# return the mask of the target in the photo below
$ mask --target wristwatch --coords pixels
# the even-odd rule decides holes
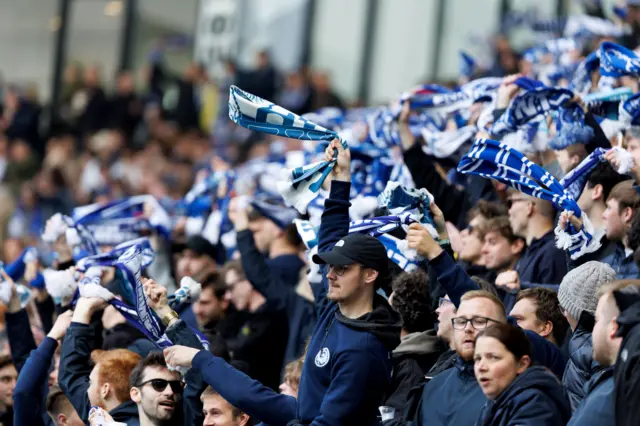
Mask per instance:
[[[166,326],[168,326],[171,321],[179,318],[179,316],[175,311],[171,310],[170,312],[165,315],[162,319],[163,324]]]

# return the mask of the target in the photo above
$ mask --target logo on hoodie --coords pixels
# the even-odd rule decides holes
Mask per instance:
[[[315,365],[318,367],[323,367],[327,365],[329,361],[330,357],[330,353],[329,349],[325,347],[318,352],[315,358]]]

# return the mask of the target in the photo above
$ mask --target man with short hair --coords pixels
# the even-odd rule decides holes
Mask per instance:
[[[217,392],[209,385],[204,391],[200,397],[203,407],[203,413],[205,417],[203,426],[252,426],[256,423],[248,415],[241,410],[233,406],[228,402]]]
[[[55,426],[84,426],[85,423],[81,420],[71,403],[60,387],[57,385],[51,388],[47,396],[46,405],[47,414],[49,415]]]
[[[513,271],[502,272],[496,279],[496,285],[507,292],[503,299],[506,309],[510,311],[515,303],[515,295],[520,289],[542,285],[558,285],[567,271],[565,253],[556,247],[554,229],[555,216],[556,212],[553,204],[549,201],[533,197],[515,190],[509,190],[509,220],[514,234],[525,239],[527,245]]]
[[[585,145],[580,143],[578,143],[569,145],[565,148],[560,150],[555,150],[556,157],[564,175],[565,175],[578,166],[589,154],[586,149]]]
[[[185,276],[189,276],[199,283],[207,274],[217,271],[217,264],[224,264],[225,256],[223,249],[213,244],[203,237],[199,235],[195,235],[188,238],[185,248],[176,265],[176,271],[178,282]]]
[[[244,315],[240,314],[229,302],[225,297],[227,288],[222,277],[217,272],[206,275],[201,282],[201,291],[198,299],[190,305],[197,323],[198,328],[207,333],[212,333],[219,332],[224,339],[235,336],[240,326],[239,322]]]
[[[256,290],[247,279],[240,261],[235,260],[227,263],[222,272],[222,276],[227,287],[225,298],[230,303],[240,312],[245,314],[244,319],[236,335],[228,337],[226,341],[229,350],[233,355],[234,360],[245,361],[249,367],[249,376],[259,381],[272,389],[277,390],[280,383],[280,376],[289,332],[285,312],[281,309],[274,308],[266,301],[265,297]]]
[[[392,353],[393,371],[392,380],[384,401],[381,405],[393,407],[399,416],[406,403],[409,392],[434,365],[443,351],[442,345],[436,334],[435,327],[435,316],[431,309],[431,300],[428,275],[423,271],[419,269],[408,273],[401,274],[395,278],[392,284],[393,292],[389,299],[392,306],[401,316],[403,323],[400,345]]]
[[[597,251],[583,255],[578,259],[569,261],[573,267],[578,266],[590,260],[602,261],[613,254],[616,249],[617,243],[607,238],[603,215],[607,207],[606,202],[613,188],[619,183],[629,179],[629,176],[620,174],[607,162],[601,162],[588,174],[587,181],[585,186],[577,201],[580,208],[588,217],[595,230],[594,238],[599,239],[601,246]]]
[[[13,425],[13,394],[16,384],[18,374],[12,360],[11,355],[0,355],[0,423],[7,426],[9,425]]]
[[[624,291],[629,290],[637,292],[640,281],[636,280],[621,280],[612,282],[601,287],[598,291],[597,296],[598,300],[595,315],[595,323],[592,334],[593,348],[593,359],[606,368],[590,379],[585,386],[586,395],[572,417],[568,425],[573,426],[579,426],[592,424],[600,426],[617,425],[617,413],[615,407],[614,373],[615,365],[618,359],[623,339],[619,334],[620,324],[617,319],[620,314],[619,300],[624,298]]]
[[[634,262],[632,254],[627,254],[630,250],[628,242],[627,234],[631,226],[634,215],[640,205],[640,196],[633,186],[632,182],[627,180],[617,184],[611,191],[606,202],[606,209],[602,215],[607,239],[617,243],[616,249],[607,256],[603,257],[601,261],[610,265],[616,272],[617,279],[626,279],[637,278],[639,274],[638,265]]]
[[[290,331],[285,352],[285,363],[293,361],[302,355],[307,341],[312,332],[316,317],[312,298],[305,297],[300,288],[300,273],[304,266],[301,255],[303,245],[296,227],[292,222],[298,215],[294,209],[284,206],[282,202],[266,198],[259,198],[252,201],[249,209],[238,207],[228,215],[233,220],[237,234],[237,245],[243,270],[252,287],[264,297],[269,306],[283,310],[286,314]]]
[[[497,274],[507,271],[513,270],[525,247],[524,240],[513,233],[508,217],[502,216],[488,220],[482,229],[483,233],[483,240],[482,251],[487,269],[493,271]]]
[[[182,396],[184,385],[177,371],[169,371],[162,352],[153,352],[140,361],[133,370],[129,380],[131,400],[137,405],[140,422],[140,426],[161,426],[171,424],[182,402]]]
[[[264,386],[240,376],[205,351],[194,351],[187,348],[169,348],[164,351],[170,365],[194,366],[208,384],[216,383],[215,388],[237,407],[266,423],[286,424],[290,426],[323,424],[332,425],[347,424],[370,425],[378,423],[378,407],[391,380],[391,352],[400,342],[401,318],[389,305],[385,298],[376,293],[376,288],[387,285],[389,280],[387,252],[382,243],[373,237],[357,233],[349,234],[349,197],[351,185],[350,152],[335,138],[325,152],[325,159],[335,162],[330,175],[331,185],[330,193],[325,203],[319,234],[319,253],[313,257],[313,261],[322,265],[325,275],[321,288],[314,289],[314,293],[318,318],[305,360],[297,399],[272,392]],[[233,374],[238,379],[221,381],[222,376],[228,377]],[[210,375],[213,368],[218,372]],[[297,419],[290,418],[294,412]],[[337,158],[332,158],[337,150]]]
[[[133,370],[141,358],[138,354],[125,349],[116,349],[108,351],[92,350],[95,339],[95,330],[90,324],[93,314],[103,309],[106,303],[103,299],[80,297],[73,313],[72,320],[62,344],[59,369],[59,384],[82,420],[87,422],[90,406],[99,406],[109,413],[114,420],[133,425],[139,425],[137,408],[129,397],[129,378]],[[94,366],[90,366],[90,360],[94,362]]]
[[[517,296],[516,303],[508,316],[515,318],[519,327],[536,332],[536,333],[557,346],[561,346],[565,338],[569,325],[561,310],[556,292],[552,290],[538,287],[520,291]]]

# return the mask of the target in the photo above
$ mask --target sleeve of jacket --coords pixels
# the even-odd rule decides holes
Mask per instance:
[[[15,313],[5,313],[7,335],[11,350],[11,356],[17,371],[20,372],[31,351],[36,349],[36,344],[32,333],[28,315],[25,309],[22,309]]]
[[[440,255],[430,261],[429,264],[436,272],[438,281],[442,286],[456,308],[459,306],[461,297],[467,292],[473,290],[478,290],[479,287],[458,264],[454,262],[447,252],[443,251]]]
[[[63,392],[68,398],[78,414],[81,420],[86,423],[88,419],[89,403],[87,392],[89,387],[89,378],[92,368],[90,365],[90,356],[95,344],[95,329],[89,325],[72,322],[63,341],[60,355],[59,376],[59,384]]]
[[[45,338],[39,347],[31,352],[20,373],[14,391],[14,414],[15,424],[20,425],[43,425],[42,414],[44,410],[42,403],[46,396],[47,383],[49,370],[54,354],[58,345],[57,341],[49,337]]]
[[[253,234],[250,230],[245,230],[237,233],[237,248],[241,255],[242,266],[247,278],[256,290],[264,296],[269,306],[275,309],[282,309],[286,308],[287,296],[293,292],[292,288],[286,285],[272,273],[263,254],[259,252],[255,245]]]
[[[321,218],[321,222],[318,234],[318,253],[329,251],[332,249],[336,242],[348,234],[350,221],[349,216],[349,208],[351,205],[349,198],[351,182],[332,181],[329,197],[325,201],[325,208]],[[320,268],[322,276],[322,284],[321,288],[313,287],[316,306],[316,312],[321,312],[324,307],[326,302],[327,280],[325,274],[325,266]]]
[[[332,378],[331,382],[320,407],[320,414],[309,425],[314,426],[329,426],[347,424],[357,424],[357,419],[363,414],[363,410],[368,404],[367,399],[375,398],[377,401],[381,401],[385,390],[389,385],[389,378],[381,360],[367,350],[352,350],[339,353],[332,368]]]
[[[200,373],[205,382],[218,392],[228,402],[254,418],[271,426],[285,426],[290,421],[295,419],[297,402],[294,398],[277,393],[229,365],[226,361],[213,355],[207,351],[202,350],[193,358],[192,369]]]
[[[184,377],[184,380],[187,386],[184,391],[183,396],[184,419],[185,425],[198,425],[203,423],[204,417],[202,414],[202,404],[199,397],[206,387],[205,383],[201,376],[197,371],[190,369]],[[199,339],[184,321],[179,320],[170,327],[166,328],[166,333],[170,340],[176,345],[186,346],[198,349],[203,349]]]
[[[405,368],[394,369],[390,388],[392,392],[386,399],[385,403],[380,405],[389,406],[395,408],[397,417],[401,416],[403,410],[407,404],[410,391],[420,382],[422,381],[424,375],[421,369],[417,368],[417,364],[413,362],[405,364]]]
[[[533,331],[529,330],[523,330],[531,344],[533,359],[533,361],[548,368],[561,380],[566,366],[567,360],[566,356],[562,353],[561,349]],[[517,327],[517,321],[512,317],[508,317],[508,323]]]
[[[409,170],[417,188],[425,188],[433,195],[434,201],[442,211],[446,219],[456,224],[459,218],[469,210],[469,197],[467,193],[446,181],[437,171],[433,162],[423,151],[420,145],[417,143],[403,154],[405,164]]]
[[[55,311],[55,305],[52,298],[48,295],[47,298],[42,302],[35,301],[36,306],[37,310],[42,322],[44,334],[48,333],[51,329],[53,325],[53,315]]]

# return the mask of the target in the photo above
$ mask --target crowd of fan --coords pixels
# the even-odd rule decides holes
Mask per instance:
[[[80,282],[75,246],[63,234],[51,245],[41,239],[55,213],[71,214],[75,207],[149,193],[157,200],[179,200],[209,173],[253,167],[302,148],[301,143],[250,132],[228,120],[229,87],[233,84],[300,115],[326,107],[345,108],[323,72],[291,72],[282,81],[265,52],[259,53],[255,70],[240,70],[230,62],[226,79],[214,85],[200,66],[190,66],[181,77],[169,74],[158,51],[150,56],[145,92],[135,91],[131,72],[119,72],[113,94],[106,95],[96,67],[69,67],[59,109],[40,108],[34,98],[14,87],[5,87],[0,142],[1,216],[3,249],[4,321],[0,362],[0,425],[216,425],[221,426],[374,425],[633,425],[640,415],[640,138],[632,127],[607,138],[594,118],[589,125],[597,129],[593,141],[530,154],[530,158],[559,179],[577,167],[598,146],[626,149],[636,164],[627,175],[618,173],[618,160],[612,154],[590,171],[577,204],[590,220],[600,248],[577,258],[556,246],[557,223],[582,225],[552,203],[490,179],[453,173],[458,160],[425,153],[425,141],[411,133],[408,103],[396,119],[400,142],[393,149],[417,188],[425,188],[433,198],[429,207],[437,237],[419,223],[411,223],[396,234],[421,259],[417,270],[405,271],[389,257],[388,249],[374,236],[349,232],[351,193],[356,181],[350,150],[334,139],[322,154],[333,166],[328,173],[316,251],[310,251],[293,220],[302,216],[282,202],[258,193],[273,175],[240,175],[235,188],[216,188],[210,208],[199,223],[187,216],[173,217],[171,235],[144,234],[152,241],[156,260],[142,272],[143,300],[154,313],[172,344],[164,349],[104,298],[74,295],[73,300],[57,300],[38,279],[46,270],[71,271]],[[505,76],[496,92],[494,117],[499,117],[518,94],[515,72],[531,75],[532,67],[499,38],[494,68],[475,74]],[[115,267],[102,268],[99,283],[121,300],[127,300],[124,272]],[[199,297],[173,311],[170,297],[186,276],[201,284]],[[635,49],[640,43],[640,3],[629,1],[627,19],[632,32],[619,41]],[[204,223],[224,209],[234,241],[224,239],[219,217],[212,232]],[[637,75],[617,81],[638,93]],[[608,37],[594,37],[585,52],[593,51]],[[251,197],[235,196],[243,184]],[[215,204],[224,194],[227,205]]]

